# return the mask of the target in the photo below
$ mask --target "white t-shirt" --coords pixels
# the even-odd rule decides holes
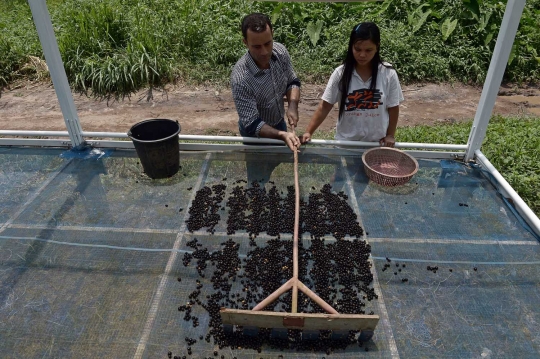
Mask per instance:
[[[337,124],[335,140],[352,140],[372,142],[377,142],[386,136],[389,120],[388,108],[398,106],[404,99],[396,71],[380,64],[378,69],[376,89],[370,91],[371,78],[365,83],[354,69],[352,74],[344,110]],[[344,64],[335,69],[322,96],[323,100],[331,104],[341,101],[341,92],[338,87],[343,73]],[[391,66],[386,62],[384,65]]]

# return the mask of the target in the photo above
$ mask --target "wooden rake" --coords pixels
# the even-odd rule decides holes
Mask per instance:
[[[333,330],[333,338],[343,338],[348,336],[349,331],[361,331],[360,340],[365,342],[371,338],[379,319],[379,315],[345,314],[341,314],[301,282],[298,277],[298,244],[300,199],[298,165],[298,151],[295,147],[294,154],[295,204],[295,214],[293,244],[293,277],[258,304],[251,310],[244,310],[221,308],[220,313],[224,329],[228,332],[232,331],[234,325],[243,327],[245,333],[256,333],[258,328],[293,329],[304,330],[304,337],[306,332],[311,332],[310,338],[316,339],[319,330]],[[298,289],[302,292],[329,314],[313,313],[298,313]],[[292,290],[292,299],[291,312],[276,312],[264,311],[262,310],[290,290]],[[291,132],[295,133],[294,125]]]

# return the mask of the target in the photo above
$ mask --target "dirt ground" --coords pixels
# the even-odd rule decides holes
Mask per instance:
[[[153,90],[153,98],[147,101],[149,91],[145,90],[121,101],[105,101],[74,94],[74,99],[83,130],[90,131],[125,132],[134,124],[147,118],[168,118],[180,121],[183,134],[234,135],[238,133],[236,109],[229,89],[201,88],[178,86],[171,86],[162,91]],[[468,120],[474,117],[482,88],[456,84],[442,83],[444,84],[419,84],[403,87],[405,102],[401,104],[399,125],[404,126]],[[20,83],[2,91],[0,99],[0,130],[65,130],[65,125],[54,89],[50,83]],[[506,115],[533,115],[540,116],[540,88],[503,86],[499,92],[494,113]],[[303,130],[317,106],[320,97],[324,89],[323,85],[304,84],[299,108],[300,114],[299,130]],[[335,125],[338,111],[336,107],[321,126],[322,130],[331,130]]]

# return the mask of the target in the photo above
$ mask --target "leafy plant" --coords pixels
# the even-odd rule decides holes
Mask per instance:
[[[478,19],[480,16],[480,5],[478,0],[463,0],[463,3],[466,8],[469,9],[474,18]]]
[[[319,40],[321,31],[324,23],[321,19],[315,23],[311,22],[310,21],[307,25],[307,32],[310,38],[312,45],[315,46]]]
[[[423,4],[419,6],[408,16],[408,22],[412,27],[412,32],[414,33],[418,31],[426,21],[429,15],[431,15],[432,11],[432,10],[428,8],[428,9],[424,11],[424,8],[430,6],[427,4]]]
[[[448,38],[454,31],[457,25],[458,20],[457,19],[447,18],[441,25],[441,31],[443,38],[445,42]]]

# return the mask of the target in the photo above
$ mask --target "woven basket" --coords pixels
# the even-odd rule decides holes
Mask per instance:
[[[419,166],[415,158],[402,151],[393,148],[385,147],[371,148],[363,153],[362,159],[367,176],[373,181],[384,186],[395,186],[402,185],[408,182],[418,170]]]

